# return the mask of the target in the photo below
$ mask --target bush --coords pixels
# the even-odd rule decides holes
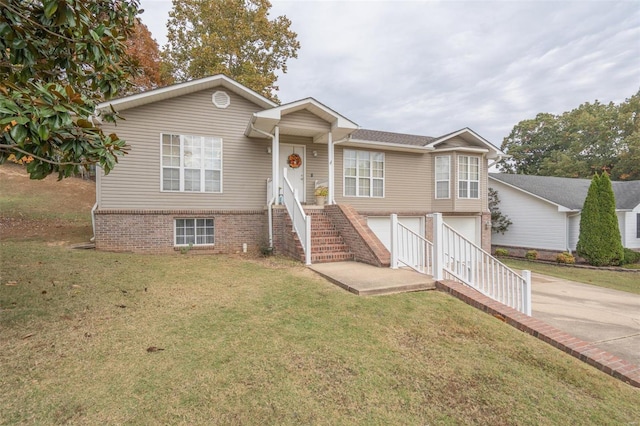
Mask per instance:
[[[575,258],[572,254],[567,252],[562,252],[564,253],[559,253],[556,257],[556,261],[557,263],[568,264],[575,264]]]
[[[538,252],[535,250],[531,250],[527,251],[525,256],[527,260],[537,260],[538,256]]]
[[[576,250],[577,254],[584,258],[590,264],[594,266],[601,266],[618,265],[623,259],[623,248],[616,213],[615,198],[610,180],[606,172],[601,175],[595,174],[588,191],[580,217],[580,232]]]
[[[625,265],[637,263],[640,263],[640,252],[637,252],[627,248],[623,248],[623,255],[622,259],[620,263],[621,265]]]
[[[496,257],[504,257],[509,255],[509,253],[507,249],[503,248],[499,248],[495,250],[495,253]]]

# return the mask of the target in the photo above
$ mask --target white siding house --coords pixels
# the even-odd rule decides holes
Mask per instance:
[[[517,247],[556,251],[575,251],[579,236],[580,226],[580,214],[591,181],[587,179],[578,179],[538,176],[491,173],[489,177],[489,186],[498,191],[500,211],[511,220],[512,224],[505,234],[493,234],[491,243],[498,246]],[[623,247],[640,250],[640,181],[618,182],[612,182],[616,200],[616,210]]]

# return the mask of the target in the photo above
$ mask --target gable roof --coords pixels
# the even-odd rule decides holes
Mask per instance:
[[[277,104],[256,92],[222,74],[216,75],[167,86],[103,102],[98,105],[96,109],[101,109],[108,108],[111,104],[118,112],[148,104],[196,92],[198,91],[221,86],[263,108],[271,108],[277,106]]]
[[[499,173],[489,173],[490,179],[496,180],[570,210],[577,211],[582,209],[591,181],[590,179],[581,179],[556,177]],[[616,201],[616,210],[631,210],[640,205],[640,180],[638,181],[613,181],[612,185]]]
[[[340,139],[345,137],[358,128],[358,125],[335,111],[323,104],[313,98],[307,98],[277,106],[254,113],[246,130],[245,134],[250,137],[264,137],[257,129],[263,132],[272,133],[273,129],[285,115],[299,111],[306,110],[312,113],[331,124],[332,131],[334,139]],[[327,135],[324,133],[314,135],[314,142],[326,142]]]
[[[358,129],[350,135],[349,140],[345,145],[379,145],[393,147],[399,150],[423,152],[437,150],[437,145],[455,137],[459,136],[467,142],[475,143],[476,146],[459,147],[442,149],[444,150],[472,151],[488,153],[488,158],[499,158],[506,155],[492,144],[469,128],[464,128],[439,137],[425,136],[364,129]]]

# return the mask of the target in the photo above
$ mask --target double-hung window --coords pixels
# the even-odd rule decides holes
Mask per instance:
[[[200,192],[222,192],[221,178],[222,172],[222,139],[217,137],[184,135],[162,134],[161,150],[162,164],[162,191]]]
[[[440,199],[446,199],[450,198],[450,156],[437,156],[435,159],[435,198]]]
[[[469,156],[458,156],[458,198],[472,198],[477,199],[480,197],[479,190],[479,176],[480,172],[479,163],[479,157]]]
[[[183,219],[175,219],[175,246],[196,245],[214,245],[214,218],[185,218]]]
[[[344,150],[344,196],[367,197],[384,197],[384,153],[377,152],[350,150]]]

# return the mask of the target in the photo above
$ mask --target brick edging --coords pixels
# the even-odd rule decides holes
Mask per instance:
[[[499,319],[514,327],[535,337],[594,367],[603,372],[635,387],[640,387],[640,367],[598,348],[587,342],[570,335],[540,320],[526,315],[488,297],[469,287],[457,282],[449,280],[436,281],[436,289],[450,294],[470,305]]]

